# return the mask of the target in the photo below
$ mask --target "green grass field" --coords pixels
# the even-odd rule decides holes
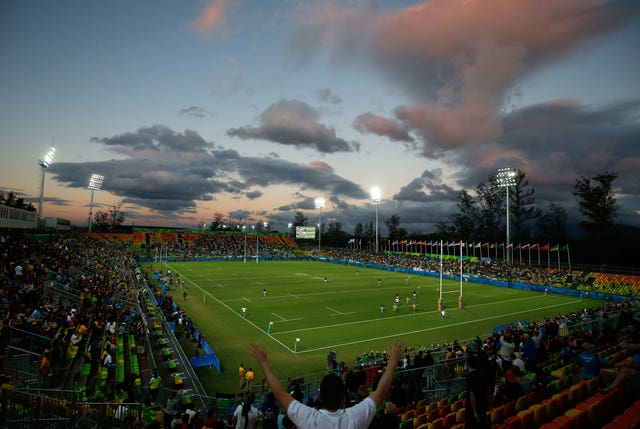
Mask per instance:
[[[209,393],[222,392],[230,393],[238,391],[237,367],[241,362],[248,366],[258,367],[248,352],[248,341],[256,341],[265,346],[277,374],[283,379],[321,372],[326,368],[326,353],[336,349],[338,359],[350,364],[365,351],[386,349],[393,340],[402,339],[408,348],[467,339],[491,334],[494,326],[518,320],[539,320],[545,317],[599,305],[600,301],[561,296],[472,283],[463,284],[465,309],[458,309],[459,281],[443,280],[443,297],[447,313],[447,321],[443,322],[437,308],[439,293],[439,277],[421,276],[319,262],[248,262],[183,262],[154,265],[162,270],[171,269],[184,277],[188,298],[184,301],[180,292],[175,292],[175,299],[187,312],[220,358],[223,368],[221,376],[206,368],[198,371]],[[401,306],[395,315],[392,307],[396,293],[400,294]],[[415,315],[411,307],[413,291],[417,294]],[[246,317],[242,317],[241,307],[247,308]],[[380,313],[380,304],[384,304],[384,314]],[[296,338],[301,339],[295,351]]]

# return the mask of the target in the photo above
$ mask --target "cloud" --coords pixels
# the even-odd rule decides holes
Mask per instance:
[[[606,1],[586,2],[581,0],[548,1],[528,0],[431,0],[397,10],[350,8],[332,3],[331,7],[315,8],[295,33],[289,52],[297,64],[306,64],[315,56],[326,53],[332,62],[366,61],[377,69],[381,75],[398,84],[413,102],[394,109],[395,118],[410,133],[414,132],[422,138],[421,154],[426,157],[441,157],[445,151],[493,143],[502,136],[500,109],[508,92],[521,78],[567,53],[589,39],[608,32],[639,11],[640,3],[629,1]],[[384,129],[367,128],[365,122],[363,129],[389,137],[393,136]]]
[[[413,143],[414,140],[409,133],[406,127],[400,123],[374,114],[369,112],[358,116],[354,121],[354,128],[363,133],[370,133],[388,137],[391,141],[396,141]]]
[[[359,144],[347,141],[338,137],[333,129],[318,122],[319,114],[315,109],[302,101],[282,99],[270,106],[261,114],[258,127],[247,126],[229,129],[227,134],[232,137],[237,137],[243,139],[252,139],[265,140],[280,144],[292,146],[298,148],[312,148],[321,153],[350,152],[359,150]]]
[[[148,127],[141,127],[135,132],[130,132],[124,133],[108,138],[91,137],[91,141],[103,144],[115,152],[120,152],[127,155],[131,151],[142,151],[146,150],[157,151],[168,150],[188,153],[197,152],[205,152],[212,146],[199,136],[197,132],[190,130],[186,130],[182,133],[177,133],[163,125],[155,125]]]
[[[195,117],[202,118],[206,117],[208,115],[207,111],[203,107],[195,106],[190,106],[186,108],[180,109],[179,113],[182,115]]]
[[[217,31],[223,31],[227,13],[227,9],[232,5],[232,0],[209,0],[199,16],[195,20],[190,23],[190,27],[194,30],[205,34]]]
[[[318,90],[317,90],[316,94],[318,99],[323,102],[327,102],[333,104],[338,105],[342,103],[342,98],[332,92],[331,89],[327,88],[323,88]]]
[[[393,200],[417,202],[455,201],[457,197],[457,192],[451,187],[443,182],[441,169],[425,170],[420,177],[414,179],[408,184],[401,188],[400,192],[393,196]]]
[[[252,191],[245,193],[245,195],[249,200],[253,200],[258,198],[262,196],[263,195],[261,191],[255,190],[257,191]]]
[[[295,185],[300,187],[356,199],[368,198],[365,191],[357,184],[338,175],[329,164],[319,161],[312,162],[308,165],[290,162],[276,157],[262,158],[241,156],[237,151],[214,145],[192,130],[177,132],[163,125],[156,125],[107,137],[92,137],[90,143],[102,145],[106,150],[119,155],[119,159],[95,162],[55,162],[47,170],[54,180],[68,187],[85,189],[92,172],[105,175],[102,192],[112,193],[128,204],[133,204],[163,213],[194,213],[198,201],[210,201],[220,194],[251,199],[259,198],[263,192],[252,188],[273,185]]]
[[[640,165],[637,153],[637,144],[640,133],[640,99],[615,103],[597,108],[589,108],[574,100],[561,99],[538,104],[516,110],[505,116],[503,123],[504,134],[495,143],[461,152],[459,162],[468,167],[467,172],[462,178],[463,186],[474,186],[486,179],[487,175],[500,167],[511,166],[525,171],[527,178],[535,188],[537,200],[563,202],[570,202],[574,199],[570,189],[579,176],[590,177],[605,171],[612,171],[620,174],[615,184],[623,195],[640,195],[637,177],[637,169]],[[622,210],[632,210],[629,206]]]

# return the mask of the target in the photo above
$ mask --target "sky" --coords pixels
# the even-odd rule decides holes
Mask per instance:
[[[620,223],[640,226],[640,2],[629,0],[342,0],[187,0],[91,1],[1,0],[0,7],[0,191],[13,191],[38,207],[41,176],[39,162],[53,143],[57,154],[45,174],[43,216],[70,219],[75,225],[87,225],[91,192],[86,188],[92,173],[104,175],[103,189],[94,193],[95,211],[121,204],[127,224],[197,228],[221,212],[227,220],[250,224],[269,221],[273,229],[284,230],[298,211],[323,223],[338,222],[350,234],[357,222],[371,222],[376,216],[369,189],[381,187],[380,220],[399,215],[400,226],[410,232],[427,233],[456,210],[457,194],[463,189],[472,190],[500,167],[524,170],[541,210],[552,202],[565,207],[573,224],[580,219],[571,187],[580,176],[591,177],[606,171],[616,173],[615,189]],[[313,201],[325,197],[326,205],[320,214]]]

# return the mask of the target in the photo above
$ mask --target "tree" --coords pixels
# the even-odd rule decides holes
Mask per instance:
[[[307,223],[308,218],[301,211],[297,211],[295,215],[294,222],[293,221],[294,226],[305,226]]]
[[[510,191],[510,225],[512,229],[511,237],[517,241],[522,241],[527,221],[538,218],[540,214],[535,205],[534,188],[529,187],[529,182],[526,180],[524,171],[517,170],[516,177],[516,183]]]
[[[32,203],[25,203],[23,197],[17,197],[13,191],[11,191],[6,195],[0,191],[0,204],[19,209],[28,211],[35,212],[36,210]]]
[[[224,224],[224,215],[219,212],[214,213],[214,214],[210,229],[214,231],[222,229],[222,225]]]
[[[459,213],[454,216],[453,224],[456,237],[449,237],[451,238],[460,239],[467,242],[470,241],[475,234],[476,226],[478,222],[478,209],[473,198],[466,190],[462,190],[458,195],[459,201],[456,206],[459,208]]]
[[[343,247],[346,243],[346,233],[342,230],[342,226],[340,222],[332,222],[328,224],[326,233],[325,238],[327,245],[332,246],[336,246]]]
[[[354,234],[355,238],[360,239],[364,236],[364,227],[362,223],[360,222],[358,222],[355,227],[354,232]]]
[[[388,230],[389,234],[389,240],[394,240],[399,239],[398,234],[400,219],[401,218],[397,215],[392,215],[390,218],[385,221],[385,224]]]
[[[573,195],[578,198],[579,210],[581,214],[586,218],[578,224],[593,238],[600,237],[608,231],[614,226],[617,210],[616,200],[613,195],[612,183],[618,177],[616,173],[605,172],[590,178],[582,176],[577,179],[573,187]]]
[[[544,213],[539,213],[536,223],[543,238],[547,241],[560,243],[566,241],[567,237],[566,230],[567,220],[568,216],[564,208],[554,203],[549,204],[548,212]]]
[[[478,238],[484,241],[494,241],[501,237],[500,222],[503,215],[503,210],[505,195],[497,185],[496,176],[490,175],[488,181],[480,184],[477,188],[478,217],[479,221],[478,226]]]
[[[369,244],[370,248],[372,248],[372,242],[374,241],[375,237],[375,232],[373,220],[369,222],[364,224],[363,237]]]
[[[117,205],[113,205],[112,207],[105,211],[101,210],[96,211],[94,215],[94,222],[97,227],[105,229],[113,230],[120,226],[124,223],[125,217],[125,213],[121,211],[122,203],[118,203]]]

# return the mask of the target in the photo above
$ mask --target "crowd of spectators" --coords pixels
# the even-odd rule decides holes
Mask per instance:
[[[116,339],[119,335],[134,335],[140,356],[144,353],[144,337],[148,327],[139,306],[142,299],[132,280],[140,272],[123,245],[97,240],[84,234],[72,234],[36,241],[20,235],[3,234],[0,238],[0,306],[2,313],[0,343],[5,359],[0,360],[3,386],[68,389],[76,350],[82,353],[82,362],[90,365],[89,379],[106,368],[107,378],[87,386],[86,394],[91,400],[127,402],[153,401],[152,392],[143,388],[144,374],[131,372],[122,380],[116,381],[114,359]],[[454,341],[442,345],[418,346],[406,350],[399,368],[408,371],[463,357],[478,350],[486,354],[495,390],[493,403],[499,403],[532,390],[545,388],[548,376],[539,370],[550,357],[559,355],[568,362],[581,362],[580,355],[617,337],[640,344],[638,301],[630,300],[619,303],[608,302],[599,307],[508,328],[467,344]],[[473,276],[546,285],[571,285],[575,279],[567,272],[528,267],[512,267],[498,261],[491,263],[464,261],[463,271]],[[367,394],[363,387],[377,381],[388,359],[384,352],[367,351],[348,365],[332,356],[331,369],[340,373],[350,394],[349,401],[354,404]],[[356,263],[434,272],[440,270],[440,260],[415,255],[374,253],[351,249],[326,249],[322,256]],[[174,250],[183,249],[183,257],[210,254],[241,256],[255,251],[255,241],[249,240],[245,251],[245,236],[232,234],[207,234],[198,236],[185,244],[177,244]],[[8,344],[41,355],[37,376],[33,378],[8,374],[4,368]],[[278,237],[265,237],[259,243],[261,253],[283,257],[294,256],[291,247]],[[398,405],[418,399],[419,391],[408,394],[399,382],[392,387],[391,397]],[[219,421],[204,411],[187,417],[187,422]],[[459,273],[459,261],[445,259],[442,270],[452,275]],[[183,421],[187,407],[176,407],[175,420]],[[174,311],[171,299],[163,304],[166,312]],[[140,368],[152,379],[153,368]],[[368,368],[377,368],[372,377],[366,375]],[[187,333],[190,320],[183,316]],[[569,332],[567,326],[581,326]],[[171,314],[179,321],[181,314]]]

